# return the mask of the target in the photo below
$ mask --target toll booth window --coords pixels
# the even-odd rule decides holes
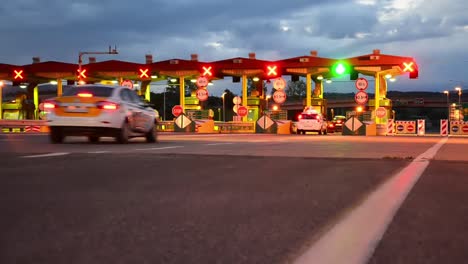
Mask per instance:
[[[63,96],[76,96],[81,93],[88,93],[95,97],[110,97],[114,89],[114,88],[110,87],[94,86],[87,86],[85,87],[73,87],[64,91]]]

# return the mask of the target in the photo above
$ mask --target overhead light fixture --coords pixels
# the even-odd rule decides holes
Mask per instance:
[[[393,77],[389,79],[391,82],[395,82],[396,80],[397,79]]]
[[[174,83],[178,81],[176,80],[178,79],[172,78],[171,77],[170,82]]]
[[[327,78],[326,83],[332,83],[332,80],[328,79]]]
[[[198,80],[194,79],[189,80],[193,83],[197,83],[195,82]]]
[[[211,81],[210,83],[209,81],[208,86],[213,86],[214,85]]]
[[[55,80],[51,80],[53,81],[48,82],[53,85],[57,85],[59,83]]]
[[[20,84],[19,87],[23,89],[27,88],[27,85],[25,84]]]
[[[392,78],[392,75],[391,74],[387,74],[386,73],[385,78],[388,79]]]
[[[158,76],[156,75],[151,75],[151,78],[154,79],[158,78]]]
[[[259,81],[259,78],[257,77],[253,77],[252,81],[253,80],[255,82]]]
[[[323,80],[323,76],[322,75],[318,75],[317,78],[317,80]]]

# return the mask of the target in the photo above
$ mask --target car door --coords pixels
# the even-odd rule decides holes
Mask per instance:
[[[137,122],[138,110],[134,102],[133,101],[132,96],[129,89],[125,88],[120,91],[120,96],[122,100],[122,101],[125,105],[126,110],[126,114],[129,124],[131,130],[134,131],[137,129]]]
[[[132,90],[129,90],[130,96],[133,104],[134,110],[134,112],[135,130],[143,132],[145,132],[149,130],[154,122],[152,112],[147,109],[147,104],[142,100],[140,96],[138,96],[136,92]]]

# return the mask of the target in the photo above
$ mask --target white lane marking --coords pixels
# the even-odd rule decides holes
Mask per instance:
[[[99,154],[104,153],[108,153],[111,151],[90,151],[86,153],[93,154]]]
[[[55,153],[51,153],[35,155],[23,156],[21,157],[24,158],[37,158],[46,157],[61,156],[71,154],[68,152],[57,152]]]
[[[211,146],[222,145],[226,145],[235,144],[231,142],[226,142],[224,143],[216,143],[204,144],[207,146]]]
[[[167,147],[161,147],[151,148],[135,149],[136,150],[157,150],[170,149],[177,148],[181,148],[184,146],[171,146]]]
[[[294,264],[317,263],[324,263],[331,264],[336,263],[359,264],[366,263],[372,255],[375,249],[399,208],[415,184],[429,164],[429,162],[448,139],[444,138],[419,156],[400,172],[391,178],[372,193],[368,197],[363,203],[348,214],[309,248],[305,253],[295,260]]]

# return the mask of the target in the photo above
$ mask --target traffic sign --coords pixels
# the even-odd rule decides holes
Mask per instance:
[[[468,133],[468,125],[464,125],[462,128],[463,133]]]
[[[196,83],[197,87],[201,88],[202,87],[207,87],[209,82],[208,78],[204,76],[200,76],[199,78],[198,76]]]
[[[380,107],[376,109],[376,113],[375,113],[378,118],[382,118],[386,116],[387,115],[387,111],[385,107]]]
[[[412,132],[414,131],[414,126],[410,124],[407,126],[407,131],[411,133]]]
[[[240,106],[237,110],[237,114],[242,117],[246,116],[248,112],[248,109],[244,106]]]
[[[237,115],[238,111],[238,110],[240,106],[239,104],[235,104],[233,107],[233,110]]]
[[[209,95],[208,91],[206,91],[208,90],[204,88],[200,88],[196,90],[196,97],[201,101],[206,101],[208,99]]]
[[[124,80],[121,82],[121,86],[127,87],[131,89],[133,89],[133,82],[130,80]]]
[[[242,100],[241,97],[237,96],[236,95],[233,99],[233,103],[236,105],[237,105],[241,104]]]
[[[355,96],[355,100],[357,104],[366,104],[368,100],[368,95],[367,93],[363,91],[358,91],[360,92],[357,92]]]
[[[286,98],[286,93],[282,90],[277,90],[279,91],[274,92],[273,97],[274,102],[277,102],[275,103],[281,104],[285,102]]]
[[[358,78],[355,83],[356,88],[361,91],[362,91],[366,90],[368,86],[368,82],[367,79],[363,78]]]
[[[172,109],[172,114],[176,117],[177,117],[182,114],[183,110],[183,108],[179,105],[175,105]]]
[[[285,88],[286,86],[286,82],[284,78],[280,77],[280,78],[275,79],[273,83],[273,87],[278,90],[281,90]]]

